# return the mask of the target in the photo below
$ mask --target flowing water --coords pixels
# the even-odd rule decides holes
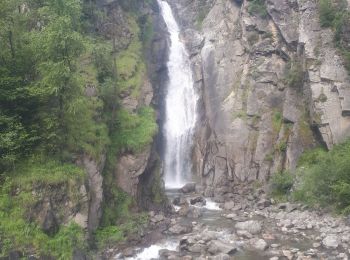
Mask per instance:
[[[158,0],[159,6],[170,36],[170,42],[169,59],[167,65],[169,78],[165,103],[166,115],[164,128],[165,144],[165,164],[164,168],[165,184],[166,188],[179,188],[191,180],[191,153],[193,133],[196,121],[196,108],[197,96],[193,86],[192,72],[190,65],[189,56],[183,43],[180,38],[180,30],[169,5],[166,1]]]

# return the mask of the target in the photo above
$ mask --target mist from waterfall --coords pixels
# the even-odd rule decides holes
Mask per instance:
[[[169,77],[165,102],[165,122],[164,126],[165,148],[165,154],[164,158],[165,162],[164,168],[165,184],[166,188],[179,188],[191,180],[191,153],[193,134],[196,121],[196,111],[197,95],[194,89],[189,57],[184,45],[180,38],[180,30],[172,12],[171,8],[167,2],[162,0],[158,0],[162,15],[167,26],[171,42],[169,52],[169,59],[167,64]]]

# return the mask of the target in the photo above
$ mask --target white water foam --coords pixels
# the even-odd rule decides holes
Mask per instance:
[[[178,242],[172,241],[168,241],[159,244],[153,245],[149,247],[144,249],[138,254],[134,257],[130,258],[125,258],[128,260],[148,260],[155,259],[159,257],[159,251],[163,249],[171,250],[172,251],[176,250],[176,248],[178,244]],[[114,259],[118,259],[120,258],[116,258]]]
[[[171,8],[167,2],[162,0],[158,0],[159,6],[170,36],[171,45],[169,51],[169,60],[167,64],[169,78],[165,103],[165,113],[166,115],[164,128],[165,146],[165,165],[164,169],[165,173],[165,184],[166,188],[180,188],[185,184],[191,180],[191,150],[192,146],[193,132],[196,122],[196,106],[198,97],[194,89],[189,57],[184,45],[180,38],[180,31],[173,14]]]
[[[216,211],[220,211],[222,210],[217,203],[209,199],[206,199],[206,205],[203,207],[206,208],[208,210]]]

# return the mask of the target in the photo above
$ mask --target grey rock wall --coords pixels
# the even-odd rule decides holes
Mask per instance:
[[[333,32],[328,29],[321,29],[318,19],[317,0],[266,0],[266,16],[248,12],[250,1],[213,0],[207,1],[169,0],[183,28],[183,36],[191,56],[196,89],[200,92],[201,98],[198,111],[201,119],[198,123],[194,156],[194,168],[209,195],[218,187],[225,186],[232,182],[266,181],[275,172],[286,169],[294,169],[301,154],[304,150],[315,145],[319,142],[323,142],[330,148],[350,135],[349,98],[349,77],[342,63],[342,59],[333,43]],[[205,17],[198,27],[199,16],[198,6],[205,10]]]

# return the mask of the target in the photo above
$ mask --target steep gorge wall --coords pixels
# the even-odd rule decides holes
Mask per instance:
[[[320,27],[317,0],[269,0],[258,10],[253,10],[249,1],[216,0],[178,0],[169,2],[173,7],[183,28],[183,36],[191,56],[196,88],[202,96],[198,109],[201,117],[199,121],[194,152],[194,168],[209,196],[213,193],[213,189],[233,183],[259,180],[266,181],[275,172],[286,169],[294,169],[303,150],[322,142],[329,148],[345,139],[350,133],[349,101],[350,95],[349,88],[350,82],[341,57],[333,43],[333,31]]]
[[[156,1],[136,1],[138,13],[138,34],[132,31],[130,27],[130,14],[126,13],[121,7],[119,1],[100,1],[100,6],[107,15],[107,19],[104,23],[110,23],[111,27],[103,32],[111,40],[115,42],[122,53],[125,50],[131,49],[130,55],[139,55],[139,58],[131,70],[135,70],[134,72],[126,71],[130,75],[125,78],[127,85],[129,80],[132,82],[135,78],[140,77],[140,81],[136,92],[130,86],[120,92],[119,97],[120,109],[128,111],[131,114],[137,114],[140,108],[147,107],[153,107],[156,112],[156,118],[158,126],[162,124],[159,121],[161,117],[160,114],[162,110],[162,91],[161,86],[166,77],[167,42],[165,25],[161,17]],[[149,143],[137,150],[125,149],[116,155],[115,169],[113,173],[115,183],[113,184],[128,194],[137,201],[139,207],[144,208],[152,208],[160,206],[163,201],[161,170],[161,164],[158,152],[158,146],[160,131],[158,131]],[[140,54],[135,53],[131,48],[137,38],[137,44],[143,44],[142,49]],[[127,61],[121,61],[121,66],[125,65]],[[130,6],[133,4],[126,2],[126,6]],[[105,28],[102,22],[101,31]],[[141,26],[149,26],[149,28],[141,28]],[[119,75],[124,79],[125,75]]]

